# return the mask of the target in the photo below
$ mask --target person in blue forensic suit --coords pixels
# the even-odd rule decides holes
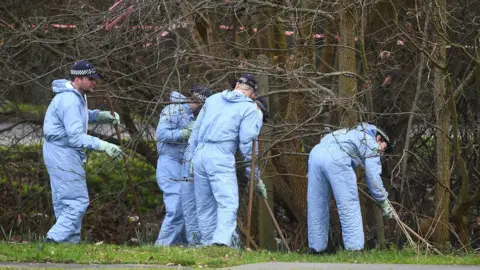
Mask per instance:
[[[87,135],[88,123],[105,123],[118,124],[120,120],[116,112],[114,117],[107,111],[89,110],[87,104],[87,94],[93,92],[96,85],[96,80],[104,77],[96,71],[92,64],[86,61],[78,61],[72,65],[69,72],[70,80],[61,79],[53,81],[52,88],[56,95],[51,102],[46,112],[43,129],[44,133],[43,157],[49,175],[56,222],[46,235],[45,242],[53,242],[80,243],[82,220],[88,206],[89,201],[84,164],[86,157],[82,149],[89,149],[103,151],[115,160],[122,157],[122,151],[118,146],[99,139],[95,137]]]
[[[183,170],[184,180],[185,180],[182,184],[182,207],[184,212],[185,222],[187,234],[188,245],[192,247],[199,247],[201,244],[201,235],[198,223],[196,208],[196,202],[193,171],[190,174],[190,169],[192,165],[191,162],[192,157],[188,156],[191,151],[186,150],[185,155],[185,161]],[[268,108],[266,97],[262,97],[254,100],[261,115],[260,119],[265,124],[268,120]],[[232,87],[235,88],[236,85],[236,80]],[[189,147],[190,145],[191,138],[189,141]]]
[[[364,234],[356,178],[354,169],[361,165],[365,167],[366,180],[371,196],[377,201],[385,217],[392,218],[392,210],[381,177],[382,168],[380,158],[384,152],[391,153],[392,149],[391,141],[385,133],[375,126],[367,123],[361,123],[351,129],[340,129],[325,136],[312,150],[309,156],[308,167],[308,188],[307,192],[308,214],[308,235],[309,253],[319,254],[324,253],[327,246],[329,226],[329,207],[332,190],[338,208],[344,245],[346,250],[356,251],[364,249]]]
[[[251,168],[250,164],[253,140],[257,139],[262,125],[262,116],[253,99],[258,90],[258,82],[252,74],[244,74],[237,81],[233,90],[225,90],[212,96],[207,99],[197,119],[191,136],[189,150],[193,159],[194,183],[198,222],[201,235],[201,244],[205,246],[212,245],[237,246],[238,235],[236,233],[236,227],[238,204],[239,199],[235,163],[235,154],[238,148],[244,158],[247,178],[249,178]],[[261,179],[259,169],[255,166],[255,189],[258,194],[266,198],[266,189]]]
[[[201,108],[205,99],[211,95],[211,90],[202,86],[195,86],[190,89],[190,100],[193,102],[188,102],[187,98],[178,92],[172,92],[170,98],[171,102],[187,102],[183,103],[170,104],[162,110],[156,132],[157,140],[157,149],[159,155],[157,165],[157,183],[162,191],[166,212],[158,237],[155,244],[161,246],[186,245],[185,224],[182,206],[181,191],[185,181],[183,181],[182,168],[184,165],[184,155],[192,129],[194,122],[195,116]],[[187,207],[187,213],[191,209]]]

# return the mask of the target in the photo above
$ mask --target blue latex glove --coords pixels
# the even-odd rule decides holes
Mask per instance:
[[[101,140],[100,141],[98,150],[103,151],[114,160],[118,160],[122,158],[123,154],[123,151],[117,145]]]
[[[120,118],[118,113],[114,112],[115,116],[112,116],[110,112],[106,111],[100,111],[98,114],[97,118],[97,122],[102,123],[110,123],[114,125],[118,125],[120,122]]]

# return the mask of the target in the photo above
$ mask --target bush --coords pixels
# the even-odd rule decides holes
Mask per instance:
[[[0,211],[0,224],[4,232],[2,237],[10,241],[34,240],[39,237],[44,236],[54,221],[51,193],[48,174],[43,162],[40,144],[32,146],[6,147],[0,148],[3,168],[0,172],[0,187],[2,194],[0,202],[3,206]],[[138,226],[136,215],[130,187],[125,169],[122,162],[113,162],[103,153],[92,151],[88,153],[88,161],[85,167],[87,174],[87,183],[89,191],[90,203],[83,225],[82,237],[88,241],[103,241],[107,243],[124,243],[130,239],[136,237]],[[131,154],[129,158],[129,166],[137,194],[140,201],[142,215],[147,222],[151,220],[151,230],[157,234],[160,221],[160,210],[162,203],[161,193],[156,183],[155,168],[138,155]]]

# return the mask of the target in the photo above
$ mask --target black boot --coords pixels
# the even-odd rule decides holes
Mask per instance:
[[[347,252],[351,255],[363,255],[365,252],[365,250],[363,249],[359,250],[350,250]]]
[[[212,246],[219,247],[229,247],[227,245],[218,243],[213,243]]]
[[[46,244],[57,244],[57,242],[52,239],[48,238],[46,238],[42,240],[37,246],[37,250],[42,251],[43,251],[44,248]]]
[[[326,250],[319,251],[319,252],[311,248],[304,254],[311,255],[321,256],[326,255],[330,255],[333,253]]]

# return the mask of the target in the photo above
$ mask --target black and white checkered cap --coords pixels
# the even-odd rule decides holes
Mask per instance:
[[[93,65],[87,61],[83,60],[76,62],[70,67],[70,75],[75,76],[85,76],[94,79],[100,79],[104,77],[99,73],[98,73]]]
[[[190,92],[192,97],[199,100],[204,101],[210,96],[211,96],[212,92],[211,91],[208,87],[200,85],[195,85],[190,88]]]
[[[385,151],[387,153],[392,153],[393,151],[393,147],[392,142],[388,136],[387,137],[386,133],[377,127],[376,129],[377,133],[377,135],[380,135],[383,141],[387,143],[387,147]]]
[[[389,144],[391,142],[390,139],[386,134],[386,133],[377,127],[376,132],[377,130],[378,135],[380,135],[385,142]]]

